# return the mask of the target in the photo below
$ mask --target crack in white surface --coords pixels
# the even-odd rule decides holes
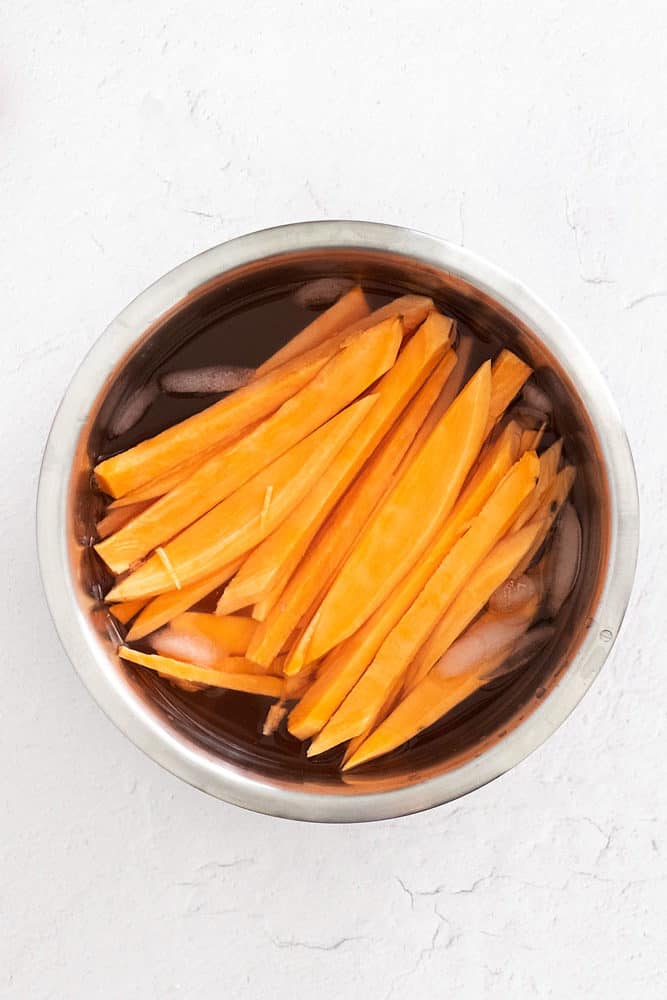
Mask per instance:
[[[254,858],[242,857],[226,862],[208,862],[195,869],[195,873],[201,873],[202,877],[197,879],[176,882],[175,885],[182,887],[189,887],[196,888],[215,880],[219,871],[231,869],[244,865],[254,863]]]
[[[438,921],[432,932],[429,943],[419,951],[415,962],[409,969],[396,975],[391,983],[389,990],[385,995],[384,1000],[391,1000],[399,984],[410,978],[417,973],[426,960],[436,951],[445,951],[452,947],[463,935],[458,932],[450,932],[449,937],[443,946],[438,945],[444,927],[451,927],[451,923],[448,917],[441,913],[436,904],[433,913]]]
[[[336,951],[348,943],[363,941],[367,940],[367,938],[360,936],[341,937],[329,944],[322,944],[314,942],[309,942],[296,939],[283,939],[272,937],[271,941],[274,946],[281,949],[304,949],[314,951],[327,952]]]
[[[645,302],[651,300],[667,297],[667,290],[659,290],[646,293],[630,301],[626,306],[626,310],[631,310]]]

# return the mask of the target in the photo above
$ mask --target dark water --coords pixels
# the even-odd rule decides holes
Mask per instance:
[[[259,770],[269,774],[339,781],[338,770],[343,751],[338,749],[307,762],[304,745],[288,735],[284,723],[274,736],[264,737],[260,731],[271,700],[245,694],[213,689],[196,693],[186,693],[150,672],[127,667],[134,672],[135,682],[155,699],[173,722],[199,743],[230,760],[245,764],[255,762]],[[122,406],[137,387],[164,372],[220,363],[256,367],[317,315],[294,302],[293,286],[260,291],[218,311],[212,318],[192,320],[192,332],[180,328],[176,317],[173,334],[165,334],[161,348],[141,362],[114,405]],[[526,683],[536,689],[540,666],[524,672],[518,682],[512,676],[497,681],[469,699],[441,722],[370,768],[390,769],[395,759],[417,767],[436,750],[441,758],[457,753],[477,734],[495,723],[511,705],[513,688],[517,705],[526,695]],[[97,433],[94,460],[98,461],[127,448],[215,402],[221,396],[179,397],[160,394],[137,424],[119,437],[110,437],[102,421]],[[494,356],[502,346],[498,338],[475,334],[475,346],[469,367],[471,373],[484,359]],[[92,595],[99,599],[110,584],[109,576],[90,549],[86,557],[92,561],[88,569]],[[409,290],[395,285],[381,287],[363,284],[372,309]],[[218,591],[199,604],[199,610],[214,610]],[[112,636],[119,628],[101,608],[108,620],[107,628]],[[99,515],[103,499],[98,496],[93,505]],[[459,333],[471,333],[459,318]],[[554,439],[553,427],[544,443]],[[443,301],[442,312],[452,312]],[[471,727],[471,718],[479,723]]]

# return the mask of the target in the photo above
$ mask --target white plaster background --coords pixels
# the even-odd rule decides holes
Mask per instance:
[[[7,0],[0,8],[0,197],[2,474],[0,478],[0,620],[4,680],[0,705],[1,874],[0,995],[21,998],[351,998],[661,998],[667,995],[664,941],[667,918],[665,471],[667,260],[667,8],[662,0],[626,2],[497,0],[349,2],[86,2],[82,0]],[[612,387],[634,447],[643,504],[642,556],[630,614],[611,660],[583,703],[555,737],[513,772],[455,805],[400,821],[357,827],[314,827],[252,815],[207,798],[162,771],[125,740],[91,702],[58,646],[40,590],[34,546],[34,496],[41,450],[57,402],[78,361],[105,325],[137,292],[180,260],[227,237],[272,224],[315,217],[360,217],[406,224],[459,241],[520,276],[578,332]]]

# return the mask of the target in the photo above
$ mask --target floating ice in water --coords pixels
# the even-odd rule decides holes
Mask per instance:
[[[555,626],[543,624],[535,627],[517,638],[512,648],[508,650],[508,655],[502,663],[491,668],[488,672],[481,675],[486,682],[524,667],[540,652],[553,637],[556,632]]]
[[[214,644],[203,637],[186,635],[175,631],[168,627],[158,631],[151,637],[150,642],[155,651],[161,655],[188,662],[204,667],[214,667],[219,658]]]
[[[520,405],[512,409],[511,413],[514,418],[517,419],[523,428],[536,430],[544,424],[548,424],[550,417],[549,413],[524,405]]]
[[[324,308],[333,304],[341,295],[352,287],[353,282],[347,279],[338,278],[321,278],[306,283],[298,288],[294,295],[295,302],[301,307],[314,310]]]
[[[187,369],[170,372],[163,374],[160,379],[160,388],[166,393],[176,395],[203,395],[223,393],[233,391],[246,385],[254,373],[254,368],[231,365],[214,365],[193,369]]]
[[[527,407],[541,412],[547,414],[552,413],[552,403],[550,398],[547,393],[531,382],[527,382],[522,391],[522,397]]]
[[[479,667],[489,660],[494,659],[505,651],[509,654],[526,629],[527,622],[504,621],[500,620],[491,621],[482,619],[453,644],[436,665],[437,673],[442,676],[457,676]]]
[[[127,432],[139,422],[158,395],[158,385],[152,380],[135,391],[127,402],[121,406],[113,413],[108,426],[108,433],[111,438],[117,437]]]
[[[556,615],[573,589],[579,569],[581,556],[582,534],[580,522],[574,506],[566,502],[557,523],[549,557],[549,567],[550,581],[547,598],[547,612],[551,618]]]
[[[164,657],[169,657],[202,666],[215,666],[216,656],[214,647],[203,638],[187,636],[176,633],[169,628],[165,628],[158,631],[151,637],[150,642],[155,651]],[[173,685],[189,692],[205,690],[207,686],[202,683],[162,675]]]
[[[489,600],[489,607],[493,612],[503,615],[507,615],[517,611],[530,602],[537,595],[537,585],[531,577],[523,575],[517,578],[510,578],[500,585]]]

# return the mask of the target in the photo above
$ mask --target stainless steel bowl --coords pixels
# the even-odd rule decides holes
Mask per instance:
[[[567,717],[601,669],[620,627],[631,590],[638,543],[638,498],[630,449],[616,409],[603,379],[573,334],[521,284],[468,251],[431,236],[396,227],[360,222],[316,222],[286,226],[251,234],[216,247],[179,266],[147,289],[112,322],[77,369],[56,416],[43,459],[38,498],[38,546],[44,586],[55,625],[72,663],[98,704],[127,736],[157,762],[188,782],[226,801],[273,815],[316,821],[357,821],[394,817],[441,804],[477,788],[509,769],[542,743]],[[554,397],[559,428],[579,469],[576,497],[584,523],[584,547],[578,584],[555,648],[530,669],[456,720],[447,732],[344,780],[297,760],[287,766],[255,747],[212,734],[192,710],[169,699],[159,681],[149,683],[117,659],[107,617],[90,593],[89,537],[93,518],[90,470],[102,424],[130,387],[168,351],[214,321],[222,309],[262,288],[280,287],[309,275],[342,273],[367,283],[428,293],[481,336],[496,336],[531,360]]]

